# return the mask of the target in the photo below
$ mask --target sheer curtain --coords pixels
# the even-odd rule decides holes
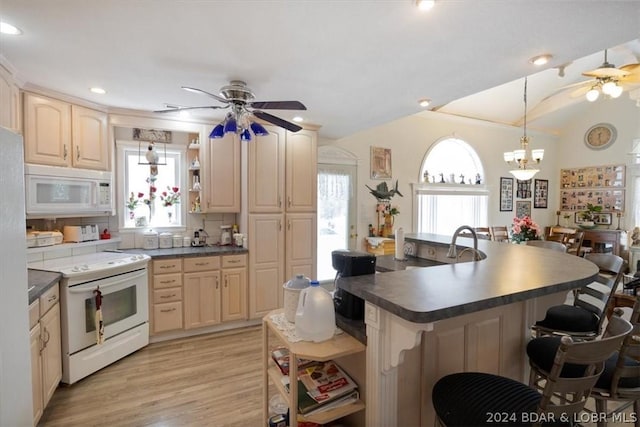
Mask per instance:
[[[487,226],[488,220],[487,216],[488,208],[488,191],[484,190],[453,191],[418,188],[416,192],[417,216],[417,231],[421,233],[430,233],[450,235],[461,225],[468,225],[474,227]]]

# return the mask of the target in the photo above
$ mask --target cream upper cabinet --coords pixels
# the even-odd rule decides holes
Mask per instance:
[[[202,210],[206,212],[219,213],[225,213],[240,212],[240,195],[241,175],[240,152],[240,143],[236,135],[230,133],[219,139],[209,139],[205,145],[205,161],[203,165],[205,182],[203,183],[204,195]]]
[[[310,278],[316,278],[316,242],[317,238],[316,223],[316,213],[292,213],[285,216],[285,230],[286,248],[285,271],[285,278],[289,279],[300,273]]]
[[[75,105],[72,105],[72,137],[73,145],[72,149],[73,155],[72,163],[74,167],[101,170],[109,170],[109,151],[107,121],[107,114],[99,111]]]
[[[317,203],[317,135],[316,131],[301,130],[295,133],[287,132],[286,161],[286,212],[315,212]]]
[[[19,89],[12,76],[5,68],[0,65],[0,126],[21,134],[20,111],[20,96]]]
[[[59,166],[71,166],[81,168],[104,170],[109,170],[109,152],[107,124],[107,114],[99,111],[86,108],[48,97],[25,92],[23,100],[24,118],[25,162],[32,163]]]
[[[248,183],[249,191],[248,204],[250,213],[272,213],[281,212],[284,208],[283,203],[284,195],[286,134],[284,129],[275,127],[268,127],[269,135],[256,137],[254,141],[249,142],[248,171]]]

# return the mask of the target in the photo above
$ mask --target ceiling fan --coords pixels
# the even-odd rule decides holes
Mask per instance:
[[[255,117],[293,132],[299,131],[303,127],[261,110],[267,109],[284,110],[306,110],[305,106],[299,101],[254,101],[255,95],[244,81],[232,80],[229,85],[222,86],[218,95],[196,88],[183,86],[182,89],[192,92],[206,95],[225,105],[216,105],[189,107],[175,107],[154,111],[161,113],[182,111],[196,109],[230,109],[223,121],[212,130],[209,138],[221,138],[227,133],[239,133],[242,141],[251,141],[251,131],[258,136],[267,135],[268,131],[260,124],[251,119]]]

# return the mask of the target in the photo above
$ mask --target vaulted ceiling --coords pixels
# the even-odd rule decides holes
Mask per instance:
[[[429,97],[440,111],[514,124],[522,115],[522,77],[540,72],[527,60],[541,52],[554,55],[542,77],[529,79],[530,107],[562,86],[587,78],[579,74],[602,63],[602,50],[611,48],[610,62],[620,65],[637,60],[638,45],[630,42],[640,35],[640,1],[440,0],[430,13],[419,13],[412,0],[381,1],[203,0],[1,0],[0,18],[22,29],[23,36],[0,36],[0,61],[13,70],[24,86],[45,88],[111,107],[151,111],[163,108],[167,104],[188,106],[217,104],[212,98],[180,90],[182,86],[191,86],[215,93],[232,79],[245,80],[260,100],[301,100],[307,107],[305,121],[321,125],[320,134],[326,138],[338,138],[420,111],[416,100]],[[198,110],[196,116],[218,120],[224,114],[213,110]],[[106,95],[94,95],[87,90],[95,85],[107,89]],[[271,111],[290,121],[293,112]],[[558,76],[557,67],[566,64],[564,79]],[[475,99],[451,102],[478,93]],[[509,82],[493,91],[482,92]]]

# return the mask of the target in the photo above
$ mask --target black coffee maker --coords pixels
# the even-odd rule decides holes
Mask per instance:
[[[375,273],[376,259],[374,255],[368,253],[345,250],[332,251],[332,263],[333,267],[336,271],[334,299],[334,305],[337,313],[349,319],[360,320],[364,318],[364,300],[340,288],[338,278],[345,277],[373,274]]]

